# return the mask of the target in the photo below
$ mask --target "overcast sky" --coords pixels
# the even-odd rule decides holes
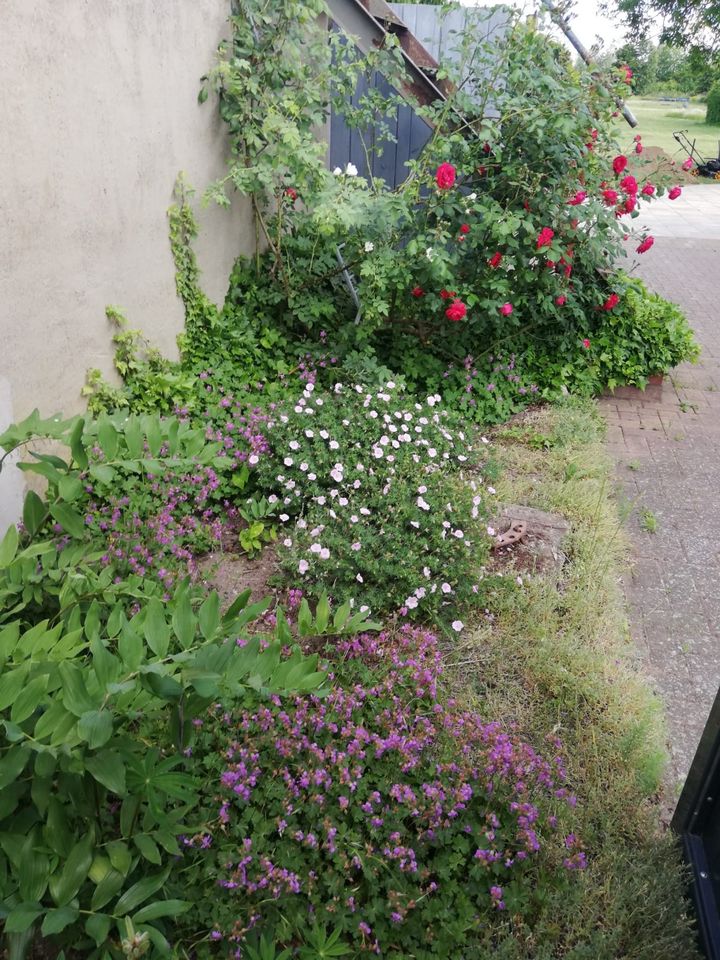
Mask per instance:
[[[598,12],[599,3],[595,0],[575,0],[572,13],[569,17],[573,30],[584,45],[589,48],[601,39],[605,49],[613,49],[623,44],[623,27],[617,25],[617,18],[610,18]],[[537,8],[538,4],[524,0],[504,0],[531,14]],[[465,6],[487,6],[492,5],[492,0],[459,0]],[[562,32],[555,28],[556,33],[559,39],[564,39]]]

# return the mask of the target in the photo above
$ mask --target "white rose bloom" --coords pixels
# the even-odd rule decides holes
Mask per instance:
[[[364,249],[366,253],[371,253],[374,249],[374,243],[370,241],[366,241],[364,245]]]
[[[358,170],[356,166],[351,163],[347,163],[345,170],[345,174],[348,176],[354,177],[358,175]]]
[[[333,171],[333,175],[338,176],[342,175],[342,171],[340,167],[335,167]]]

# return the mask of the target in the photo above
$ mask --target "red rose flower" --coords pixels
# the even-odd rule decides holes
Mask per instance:
[[[654,238],[651,236],[647,236],[639,245],[637,248],[637,253],[641,254],[648,251],[652,247],[654,243]]]
[[[506,302],[501,306],[499,308],[499,313],[504,316],[507,316],[513,313],[513,307],[510,302]]]
[[[681,195],[682,191],[680,186],[676,185],[668,192],[668,197],[671,201],[677,198]]]
[[[458,322],[466,316],[467,312],[467,307],[461,300],[457,299],[446,309],[445,314],[448,319],[453,322]]]
[[[602,307],[603,310],[608,311],[612,310],[619,302],[619,297],[616,293],[612,293],[606,300],[603,304]]]
[[[655,187],[652,183],[647,183],[641,188],[641,193],[646,196],[653,196],[655,192]]]
[[[491,151],[491,148],[489,143],[485,142],[483,146],[483,152],[487,155],[489,155]]]
[[[625,65],[621,68],[625,73],[625,82],[629,85],[633,76],[633,71],[629,66]]]
[[[545,246],[549,246],[550,245],[555,234],[551,228],[543,227],[538,236],[536,244],[536,249],[538,250]]]
[[[443,288],[440,292],[440,297],[445,300],[453,298],[458,295],[453,291],[449,291]]]
[[[603,202],[608,206],[613,206],[617,203],[618,199],[618,195],[616,191],[611,189],[607,189],[602,192]]]
[[[596,142],[598,138],[598,130],[593,128],[590,132],[591,139]]]
[[[592,342],[588,339],[586,338],[582,340],[582,345],[584,349],[590,349],[591,343]]]
[[[616,175],[618,175],[624,171],[627,165],[627,157],[623,155],[619,155],[614,158],[613,163],[613,169]]]
[[[578,205],[582,203],[586,198],[588,194],[584,191],[579,191],[568,201],[568,205]]]
[[[496,252],[488,261],[489,266],[494,269],[499,266],[502,260],[502,255],[500,252]]]
[[[563,295],[561,295],[555,298],[555,304],[559,306],[565,305],[566,301],[566,297]]]
[[[411,296],[418,298],[424,296],[424,290],[418,285],[413,288],[411,292]]]
[[[682,163],[681,167],[685,172],[691,169],[694,163],[693,158],[689,157]]]
[[[638,141],[635,146],[635,153],[638,154],[642,154],[643,150],[643,148],[642,144]]]
[[[468,234],[470,231],[470,227],[467,223],[463,223],[462,225],[461,223],[459,230],[461,234]]]
[[[456,179],[456,170],[454,166],[448,162],[443,162],[437,169],[435,177],[436,183],[439,189],[449,189],[454,186]]]
[[[298,195],[296,189],[292,187],[285,188],[285,196],[289,198],[293,202],[297,199]]]
[[[636,203],[636,196],[629,196],[625,201],[623,205],[623,213],[631,213],[635,209]]]
[[[620,188],[631,196],[635,196],[638,191],[638,185],[636,180],[632,175],[628,175],[620,181]]]

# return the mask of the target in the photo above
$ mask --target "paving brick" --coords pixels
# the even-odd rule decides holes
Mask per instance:
[[[641,259],[638,272],[651,289],[682,306],[703,349],[699,365],[683,364],[660,384],[650,384],[645,392],[623,386],[599,403],[608,420],[608,450],[616,458],[616,475],[624,496],[635,505],[627,526],[633,545],[633,567],[623,582],[628,599],[631,635],[637,640],[641,667],[665,702],[669,732],[671,787],[686,776],[720,678],[720,407],[720,326],[715,308],[717,293],[717,263],[720,252],[720,218],[716,236],[706,239],[700,212],[707,205],[720,207],[720,192],[692,186],[683,192],[691,198],[687,217],[666,204],[654,223],[651,212],[645,215],[656,238],[652,256]],[[655,535],[642,530],[638,517],[643,508],[654,512],[658,526]],[[641,470],[629,471],[625,465],[630,458],[641,460]]]

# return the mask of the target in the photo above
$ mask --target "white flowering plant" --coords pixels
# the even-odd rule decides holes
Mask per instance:
[[[480,587],[490,540],[485,519],[487,449],[481,438],[470,437],[457,416],[442,408],[439,395],[428,396],[423,403],[406,396],[391,382],[379,390],[337,384],[332,392],[318,390],[309,383],[296,402],[278,411],[266,428],[270,451],[259,463],[256,478],[263,492],[278,505],[281,528],[278,547],[281,562],[289,577],[311,595],[327,591],[370,607],[375,615],[401,610],[411,617],[454,621],[457,609],[483,594]]]

